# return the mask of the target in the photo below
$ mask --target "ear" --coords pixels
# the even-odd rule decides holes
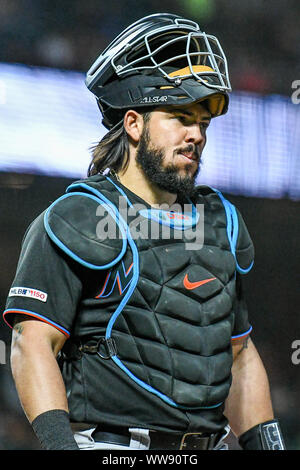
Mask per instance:
[[[128,135],[132,140],[134,142],[135,142],[137,145],[139,141],[142,134],[142,132],[144,124],[143,116],[134,110],[128,110],[125,115],[124,118],[124,127]]]

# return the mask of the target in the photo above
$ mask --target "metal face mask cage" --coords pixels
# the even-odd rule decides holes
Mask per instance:
[[[209,35],[199,30],[199,26],[194,23],[198,28],[197,32],[192,31],[188,33],[175,29],[174,26],[170,26],[159,28],[145,35],[143,39],[140,38],[127,46],[127,54],[124,55],[124,50],[119,51],[111,58],[111,64],[118,77],[125,78],[128,74],[139,73],[143,73],[150,74],[158,71],[169,81],[176,85],[181,80],[192,77],[199,82],[210,88],[222,91],[231,91],[231,86],[229,78],[227,62],[226,57],[218,40],[215,36]],[[173,77],[169,75],[170,67],[177,69],[189,68],[190,73]],[[196,72],[192,67],[196,65],[201,65],[205,67],[205,71],[201,72]],[[180,49],[182,50],[174,55],[170,55],[171,51]],[[214,80],[207,80],[208,75],[214,77]]]

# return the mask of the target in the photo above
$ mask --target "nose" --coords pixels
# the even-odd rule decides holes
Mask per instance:
[[[201,129],[200,125],[198,123],[194,123],[188,127],[185,140],[188,143],[192,143],[196,145],[199,145],[205,143],[206,138],[204,134]]]

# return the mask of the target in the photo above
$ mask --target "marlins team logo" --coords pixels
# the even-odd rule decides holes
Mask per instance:
[[[105,298],[110,296],[115,290],[122,296],[129,286],[132,280],[132,273],[133,263],[126,269],[124,262],[123,261],[118,265],[117,269],[113,269],[108,272],[105,279],[103,286],[100,293],[95,298]]]

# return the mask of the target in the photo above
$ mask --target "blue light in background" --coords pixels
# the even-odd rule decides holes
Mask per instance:
[[[87,90],[82,73],[14,64],[0,64],[0,171],[42,174],[74,178],[80,178],[85,176],[91,158],[89,147],[100,140],[107,131],[101,124],[101,116],[98,110],[94,96]],[[208,141],[203,156],[203,163],[198,183],[207,184],[229,193],[250,196],[300,199],[300,106],[293,104],[289,98],[277,95],[263,96],[242,92],[231,93],[229,112],[224,116],[213,120],[208,132]]]

